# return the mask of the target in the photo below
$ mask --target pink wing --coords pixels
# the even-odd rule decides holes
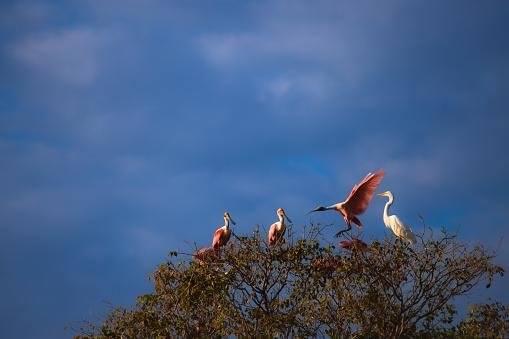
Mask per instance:
[[[200,263],[204,263],[208,261],[211,261],[215,256],[214,251],[212,247],[205,247],[207,248],[202,248],[198,250],[193,254],[192,258]]]
[[[368,206],[378,186],[381,182],[385,172],[381,169],[374,174],[370,173],[358,184],[354,186],[349,196],[346,200],[344,204],[345,209],[351,214],[358,215],[364,213]]]
[[[222,233],[223,235],[222,229],[218,229],[214,234],[213,240],[212,247],[217,250],[220,247],[224,245],[222,239]]]
[[[340,241],[339,246],[340,247],[346,250],[351,251],[358,249],[363,251],[367,249],[368,245],[361,240],[359,239],[352,239],[350,240],[346,240]]]
[[[214,236],[212,246],[215,250],[217,250],[221,247],[227,244],[231,235],[231,230],[225,231],[221,228],[214,233]]]
[[[274,245],[276,240],[276,223],[275,223],[273,224],[272,224],[269,230],[268,237],[269,246],[270,245]]]

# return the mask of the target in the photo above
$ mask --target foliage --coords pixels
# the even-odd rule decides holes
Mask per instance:
[[[459,322],[455,321],[456,311],[452,305],[455,297],[463,295],[484,280],[490,287],[493,277],[503,274],[503,269],[493,264],[494,254],[479,245],[473,246],[459,242],[457,237],[444,231],[436,237],[429,231],[413,246],[390,237],[371,243],[366,250],[340,251],[331,245],[323,246],[320,242],[320,231],[315,225],[303,239],[289,239],[282,245],[269,248],[256,230],[252,236],[233,239],[223,250],[221,256],[206,264],[182,261],[177,255],[159,266],[152,276],[155,286],[154,293],[140,296],[134,309],[115,308],[100,326],[81,330],[81,337],[217,337],[231,336],[294,337],[324,336],[345,337],[384,337],[435,336],[502,337],[508,335],[508,310],[500,304],[474,306],[467,318]]]
[[[460,336],[465,337],[508,338],[509,336],[509,309],[497,302],[490,304],[481,304],[472,306],[469,313],[469,316],[456,327],[456,331]]]

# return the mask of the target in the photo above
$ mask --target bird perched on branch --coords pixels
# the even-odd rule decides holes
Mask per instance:
[[[412,244],[416,242],[416,238],[415,235],[410,227],[406,225],[400,220],[398,216],[394,215],[388,215],[390,206],[393,204],[394,200],[393,194],[389,191],[387,191],[376,195],[388,197],[388,201],[385,206],[383,214],[383,220],[386,227],[390,228],[397,237],[405,240]]]
[[[362,223],[356,216],[365,212],[378,186],[382,180],[385,172],[381,169],[374,173],[370,173],[358,184],[354,186],[348,198],[344,201],[327,207],[319,206],[309,212],[334,210],[340,213],[343,217],[347,226],[347,228],[337,233],[335,236],[338,237],[343,233],[352,230],[351,222],[355,223],[360,228],[362,227]]]
[[[368,249],[368,245],[366,243],[359,239],[355,238],[351,239],[345,240],[340,241],[339,246],[341,248],[348,251],[357,251],[355,250],[365,251]]]
[[[270,246],[272,246],[281,243],[282,240],[286,230],[286,227],[284,219],[286,218],[289,223],[293,223],[291,221],[285,213],[285,211],[281,208],[277,209],[277,214],[279,218],[278,222],[272,224],[269,230],[268,237],[268,241]]]
[[[204,247],[206,248],[201,248],[196,251],[192,256],[192,257],[197,263],[201,265],[205,265],[206,263],[213,262],[216,258],[216,256],[213,247]]]
[[[229,240],[231,235],[230,222],[231,221],[233,225],[237,225],[231,217],[228,211],[227,210],[224,214],[225,225],[216,230],[214,234],[212,245],[213,248],[215,253],[218,254],[220,253],[220,248],[225,245],[226,245]]]

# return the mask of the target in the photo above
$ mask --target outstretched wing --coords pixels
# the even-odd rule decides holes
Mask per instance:
[[[378,186],[381,182],[385,172],[381,169],[374,174],[370,173],[358,184],[354,186],[349,196],[346,200],[343,206],[351,214],[358,215],[364,213],[368,206]]]

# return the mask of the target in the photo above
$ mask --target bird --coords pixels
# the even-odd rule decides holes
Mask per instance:
[[[293,223],[292,222],[283,209],[284,208],[280,208],[277,210],[277,214],[279,218],[278,222],[272,224],[269,230],[268,237],[268,242],[270,246],[272,246],[281,243],[282,240],[286,230],[286,226],[284,220],[285,217],[289,223]]]
[[[216,257],[213,247],[204,247],[206,248],[201,248],[196,251],[192,256],[192,257],[197,263],[201,265],[205,265],[207,263],[212,262],[214,261]]]
[[[361,251],[366,251],[368,247],[366,243],[359,239],[355,238],[351,239],[345,240],[340,241],[339,246],[340,247],[345,250],[350,251],[360,250]]]
[[[351,222],[355,223],[360,228],[362,227],[362,223],[356,216],[365,212],[378,186],[381,182],[385,174],[383,170],[379,169],[376,173],[368,173],[364,179],[361,182],[354,186],[350,194],[345,201],[327,207],[319,206],[309,212],[309,213],[313,212],[330,210],[334,210],[340,213],[343,217],[347,226],[347,228],[337,233],[335,236],[338,237],[343,233],[352,230]]]
[[[212,248],[214,249],[215,254],[219,254],[220,252],[220,248],[225,245],[226,245],[229,240],[231,235],[230,222],[231,221],[233,225],[236,225],[235,221],[232,219],[228,211],[227,210],[224,214],[224,218],[225,222],[224,226],[223,226],[219,228],[215,231],[212,244]]]
[[[320,271],[331,272],[335,271],[336,269],[342,267],[342,260],[332,255],[325,255],[325,256],[313,260],[311,264],[316,269]]]
[[[376,195],[388,197],[388,201],[385,206],[383,214],[383,220],[386,227],[391,229],[392,231],[397,237],[405,240],[412,244],[416,242],[416,237],[412,230],[409,226],[405,225],[399,217],[395,215],[388,215],[390,206],[393,204],[394,200],[393,194],[389,191],[387,191]]]

